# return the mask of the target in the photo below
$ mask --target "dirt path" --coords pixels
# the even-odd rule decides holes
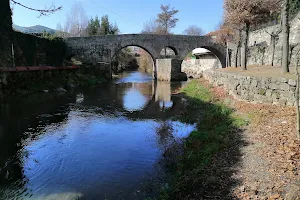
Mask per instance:
[[[296,141],[296,119],[295,108],[291,107],[283,107],[272,105],[257,105],[245,102],[238,101],[228,96],[226,92],[222,88],[210,86],[217,98],[222,99],[230,106],[235,109],[238,114],[250,119],[250,124],[242,134],[245,144],[241,148],[242,156],[239,165],[236,166],[235,173],[231,176],[239,182],[232,190],[233,194],[237,199],[262,199],[271,200],[280,199],[295,200],[300,199],[300,141]],[[201,80],[205,84],[209,86],[207,81]]]

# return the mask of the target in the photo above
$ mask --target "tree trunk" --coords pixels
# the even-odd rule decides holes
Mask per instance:
[[[238,60],[239,50],[239,46],[237,46],[235,56],[235,68],[239,67],[238,66]]]
[[[296,135],[297,133],[297,138],[300,139],[300,117],[299,102],[299,87],[300,81],[298,67],[299,63],[299,59],[297,59],[296,66],[297,81],[296,92],[296,106],[297,122],[297,131]]]
[[[243,40],[242,57],[242,61],[241,65],[243,70],[247,70],[247,58],[248,44],[249,32],[250,24],[247,22],[245,25],[245,31]]]
[[[239,30],[239,39],[237,45],[236,51],[235,62],[235,67],[237,68],[239,64],[237,63],[239,63],[240,53],[241,39],[241,30]]]
[[[275,46],[276,42],[275,44],[276,36],[272,35],[271,36],[271,41],[272,49],[271,62],[271,66],[274,66],[274,61],[275,53],[275,49],[276,47]]]
[[[283,33],[282,38],[283,36],[282,51],[282,73],[288,73],[289,71],[289,0],[284,0],[284,2],[282,10],[282,27]]]
[[[226,68],[230,67],[229,66],[229,52],[228,47],[228,43],[226,40]]]

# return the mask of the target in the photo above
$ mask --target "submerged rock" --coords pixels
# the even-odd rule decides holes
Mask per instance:
[[[68,90],[71,89],[75,88],[75,85],[71,83],[68,83],[65,88]]]
[[[62,88],[58,88],[54,91],[62,93],[64,93],[68,91]]]

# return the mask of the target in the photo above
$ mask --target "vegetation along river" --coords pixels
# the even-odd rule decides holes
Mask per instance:
[[[159,187],[152,186],[156,175],[160,169],[159,162],[165,148],[174,140],[185,137],[194,129],[194,125],[171,120],[173,116],[181,112],[184,105],[181,97],[174,96],[170,94],[180,87],[182,83],[153,82],[151,75],[136,72],[126,72],[113,83],[92,87],[76,89],[63,94],[53,93],[41,93],[17,98],[13,96],[0,105],[0,199],[31,199],[35,200],[42,199],[52,200],[57,199],[63,200],[84,199],[144,199],[153,195],[158,191],[162,180],[158,181]],[[169,135],[159,134],[168,130]]]

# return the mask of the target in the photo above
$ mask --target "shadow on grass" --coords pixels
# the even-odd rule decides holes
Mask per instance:
[[[192,81],[187,87],[182,90],[182,96],[187,99],[187,109],[178,119],[184,122],[193,122],[197,124],[197,129],[190,134],[190,136],[183,141],[183,153],[178,156],[178,160],[173,168],[173,180],[170,189],[161,191],[160,199],[223,199],[234,199],[232,192],[233,187],[239,184],[239,178],[235,176],[242,155],[240,150],[242,146],[247,145],[243,140],[242,135],[242,127],[246,125],[247,121],[237,116],[232,109],[214,97],[212,93],[198,81]]]

